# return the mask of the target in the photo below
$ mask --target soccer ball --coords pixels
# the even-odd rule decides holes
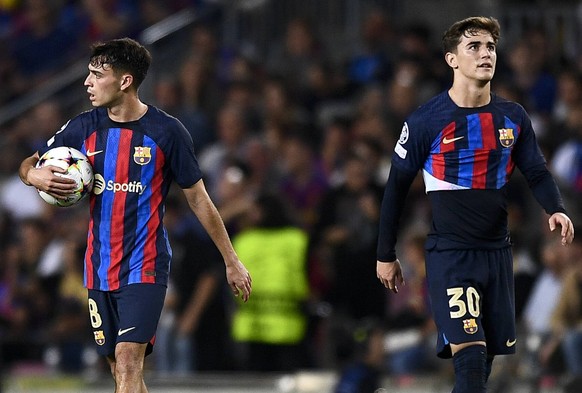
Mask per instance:
[[[54,174],[73,179],[77,182],[77,187],[74,193],[63,199],[58,199],[41,190],[38,190],[39,194],[43,200],[52,205],[63,207],[71,206],[77,203],[90,193],[93,187],[94,176],[92,167],[86,156],[76,149],[69,147],[57,147],[49,150],[41,156],[36,165],[39,168],[49,165],[57,166],[68,171],[64,174],[58,173]]]

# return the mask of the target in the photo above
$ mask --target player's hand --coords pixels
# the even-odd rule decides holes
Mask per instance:
[[[242,301],[247,302],[250,296],[252,289],[252,280],[250,274],[246,268],[239,259],[236,262],[231,264],[227,264],[226,271],[227,281],[233,292],[235,296],[241,295]]]
[[[398,285],[405,285],[405,283],[400,262],[397,258],[394,262],[385,262],[377,261],[377,276],[383,285],[388,289],[395,293],[398,293]]]
[[[26,176],[29,183],[38,189],[47,193],[57,198],[64,198],[72,194],[77,188],[76,182],[72,179],[58,175],[61,174],[65,174],[66,170],[56,166],[49,165],[41,168],[31,168]]]
[[[558,212],[551,215],[548,221],[550,230],[553,231],[557,228],[557,224],[561,226],[561,235],[562,239],[561,241],[562,245],[571,244],[573,240],[574,236],[574,227],[572,222],[566,214]]]

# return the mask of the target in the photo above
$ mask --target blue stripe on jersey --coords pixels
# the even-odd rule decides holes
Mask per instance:
[[[150,204],[151,202],[151,187],[146,187],[142,194],[138,196],[137,221],[136,228],[141,228],[143,233],[136,233],[136,244],[134,248],[129,262],[130,266],[130,274],[128,280],[129,284],[142,282],[142,275],[145,245],[149,234],[147,224],[152,213]],[[157,144],[149,137],[145,134],[142,146],[146,147],[150,147],[151,159],[151,164],[141,166],[141,176],[140,180],[141,184],[151,185],[155,172],[156,167],[155,164],[157,156]]]
[[[501,155],[498,166],[497,171],[497,189],[501,189],[507,182],[508,178],[507,167],[509,161],[511,157],[512,148],[501,148]],[[518,137],[518,125],[516,124],[507,117],[504,117],[504,127],[507,128],[513,129],[513,135],[516,142]]]
[[[459,166],[458,164],[459,175],[456,184],[465,187],[471,188],[472,184],[474,161],[474,150],[461,150],[458,153]]]
[[[98,270],[98,277],[108,278],[107,271],[111,264],[111,250],[110,227],[111,223],[110,218],[113,217],[113,205],[115,193],[105,192],[102,194],[101,213],[101,217],[99,227],[99,242],[100,246],[99,250],[100,260],[100,264]],[[121,132],[120,128],[112,129],[108,129],[108,133],[105,152],[104,167],[103,177],[106,179],[115,179],[116,175],[117,161],[119,144]],[[103,279],[100,284],[99,289],[105,291],[109,290],[109,283],[107,279]]]
[[[480,114],[478,113],[466,116],[468,133],[468,147],[470,150],[483,148],[483,142],[482,127],[481,123]]]
[[[459,174],[457,184],[466,187],[471,188],[473,183],[475,154],[475,149],[479,149],[483,147],[483,142],[481,122],[479,114],[473,114],[466,116],[467,127],[468,149],[458,150],[458,164]]]

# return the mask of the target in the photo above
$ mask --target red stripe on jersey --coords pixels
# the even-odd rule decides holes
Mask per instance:
[[[92,256],[94,251],[93,244],[94,239],[93,232],[93,227],[94,223],[91,217],[89,224],[88,230],[89,234],[87,241],[87,247],[85,255],[85,286],[89,289],[94,289],[94,274],[92,260]],[[90,206],[90,210],[92,213],[94,206],[94,198],[91,198]]]
[[[449,152],[454,150],[455,146],[454,140],[453,142],[444,143],[445,140],[453,140],[455,137],[456,124],[457,123],[453,122],[449,124],[441,131],[440,136],[442,138],[440,142],[440,147],[439,149],[440,153],[444,153]]]
[[[110,265],[108,269],[107,276],[108,283],[110,290],[119,289],[119,273],[124,253],[123,249],[125,210],[125,206],[127,193],[123,192],[118,192],[114,194],[112,210],[112,216],[110,232]],[[133,133],[129,130],[121,129],[120,133],[118,153],[116,164],[115,182],[121,184],[127,184],[129,181],[129,160],[132,155],[131,148],[131,141]]]
[[[512,159],[511,155],[510,154],[506,167],[506,181],[509,181],[509,179],[514,170],[515,166],[515,164]]]
[[[445,158],[443,154],[436,154],[432,156],[432,175],[436,178],[442,180],[446,179],[445,178]]]
[[[495,129],[493,121],[493,117],[491,113],[482,113],[479,115],[480,119],[482,136],[483,145],[483,149],[489,150],[493,150],[497,148],[497,141]]]
[[[93,217],[93,213],[95,202],[95,198],[92,192],[89,196],[90,200],[90,219],[88,229],[88,233],[87,246],[85,256],[85,284],[87,288],[92,289],[94,288],[94,273],[93,269],[92,258],[94,251],[93,245],[94,239],[93,229],[94,225]],[[85,147],[86,151],[95,151],[97,133],[93,132],[85,142]],[[93,166],[95,157],[93,156],[87,158]]]
[[[156,245],[157,241],[158,230],[160,223],[160,211],[162,199],[163,166],[165,158],[161,149],[156,148],[154,177],[152,179],[151,189],[153,192],[150,201],[150,209],[153,213],[151,218],[148,222],[148,233],[144,249],[144,256],[141,275],[143,283],[155,283],[155,278],[154,274],[156,268],[155,264],[157,253],[157,249]]]
[[[475,151],[473,166],[472,184],[471,187],[473,189],[485,189],[488,170],[488,165],[489,151],[480,149]]]

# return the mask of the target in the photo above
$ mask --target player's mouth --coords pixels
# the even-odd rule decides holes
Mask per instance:
[[[493,68],[493,65],[490,63],[485,63],[478,65],[478,68],[484,68],[489,69]]]

